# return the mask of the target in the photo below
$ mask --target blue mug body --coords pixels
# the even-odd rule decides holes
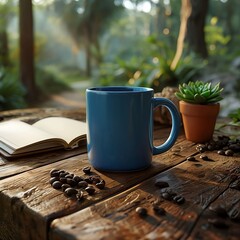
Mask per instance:
[[[88,158],[92,166],[98,170],[119,172],[126,171],[135,171],[144,169],[150,166],[152,161],[152,155],[162,153],[170,149],[175,142],[178,136],[180,125],[180,117],[177,109],[173,103],[169,100],[164,98],[153,98],[154,93],[152,88],[141,87],[98,87],[94,88],[90,88],[86,90],[86,111],[87,133],[87,138]],[[172,128],[168,138],[161,146],[153,146],[153,108],[159,105],[166,106],[170,111],[172,118]]]

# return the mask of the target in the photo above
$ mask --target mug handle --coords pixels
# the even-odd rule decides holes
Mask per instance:
[[[179,112],[177,108],[174,104],[174,103],[169,100],[170,99],[162,98],[152,98],[153,108],[155,108],[160,105],[163,106],[167,107],[171,115],[172,122],[172,126],[170,134],[168,138],[162,145],[158,146],[153,146],[153,155],[156,155],[165,152],[171,148],[175,142],[178,136],[180,129],[181,121]]]

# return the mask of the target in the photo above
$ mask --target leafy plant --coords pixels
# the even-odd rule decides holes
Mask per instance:
[[[232,119],[232,123],[236,124],[240,124],[240,108],[230,113],[229,114],[228,116]]]
[[[206,82],[198,81],[194,82],[190,81],[191,82],[180,84],[179,87],[179,91],[175,93],[176,97],[180,100],[191,103],[196,104],[204,104],[215,103],[223,99],[221,95],[222,90],[223,92],[223,88],[220,88],[220,83],[217,83],[217,84],[213,86],[210,82]]]
[[[17,79],[16,75],[11,72],[7,72],[2,69],[0,69],[0,110],[6,110],[18,108],[22,108],[26,106],[25,100],[24,99],[25,91],[23,87]]]

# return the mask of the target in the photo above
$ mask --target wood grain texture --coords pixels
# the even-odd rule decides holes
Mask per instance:
[[[89,165],[88,161],[87,154],[83,154],[65,159],[60,160],[50,164],[49,160],[42,166],[37,165],[36,160],[25,162],[25,168],[22,173],[1,180],[0,191],[0,205],[3,210],[0,214],[0,236],[6,236],[1,239],[47,239],[47,231],[52,220],[73,213],[127,189],[160,172],[183,161],[190,154],[194,151],[194,144],[184,141],[184,137],[180,136],[174,148],[163,154],[154,157],[152,166],[146,170],[137,172],[124,174],[114,173],[110,173],[94,171],[102,177],[106,182],[106,188],[103,190],[99,190],[92,196],[85,196],[85,199],[81,202],[71,199],[65,197],[62,192],[52,188],[49,183],[49,173],[52,168],[63,169],[78,175],[82,175],[82,168]],[[159,144],[165,140],[168,129],[160,129],[162,138],[155,136],[154,144]],[[18,162],[10,162],[8,166],[13,169],[23,167]]]
[[[229,189],[229,185],[233,180],[230,171],[240,164],[240,157],[231,157],[227,158],[213,153],[209,153],[210,161],[205,161],[196,156],[197,162],[186,161],[145,181],[142,183],[120,194],[70,215],[53,221],[51,225],[49,238],[52,240],[73,239],[175,239],[239,239],[240,233],[240,227],[239,223],[229,223],[229,228],[224,230],[214,229],[210,227],[206,230],[201,228],[206,222],[208,207],[220,200],[233,208],[238,208],[239,204],[239,192],[236,190]],[[171,189],[178,194],[185,197],[186,202],[180,205],[164,199],[160,196],[162,190],[157,188],[154,184],[157,179],[168,182]],[[166,215],[160,216],[154,213],[152,205],[157,201],[160,206],[166,210]],[[140,206],[146,208],[149,214],[145,217],[140,217],[134,210]]]

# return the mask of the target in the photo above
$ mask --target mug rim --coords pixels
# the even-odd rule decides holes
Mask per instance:
[[[132,93],[151,92],[154,90],[151,88],[145,87],[141,87],[123,86],[101,86],[99,87],[95,87],[87,88],[86,90],[87,92],[104,93],[112,93],[110,94],[118,93],[116,94],[127,93],[129,94]]]

